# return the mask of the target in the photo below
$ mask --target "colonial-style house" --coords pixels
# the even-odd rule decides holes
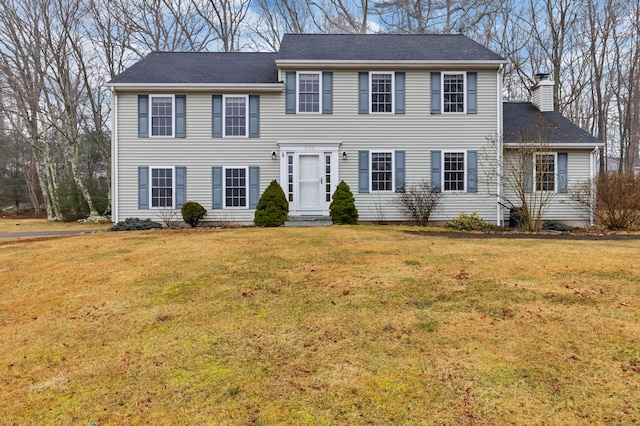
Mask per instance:
[[[157,219],[169,209],[179,209],[186,200],[196,201],[208,209],[207,220],[251,223],[260,195],[272,180],[277,180],[288,197],[290,216],[328,216],[331,197],[341,179],[352,188],[361,221],[399,221],[411,219],[398,207],[399,194],[409,185],[428,180],[433,191],[442,191],[442,198],[431,219],[437,222],[448,221],[463,212],[475,211],[488,222],[501,224],[510,217],[499,170],[502,158],[518,145],[517,135],[534,121],[548,127],[548,153],[533,159],[532,167],[543,165],[549,173],[536,175],[529,190],[556,192],[545,219],[582,224],[588,219],[568,201],[567,187],[595,176],[595,149],[602,144],[553,111],[550,81],[542,80],[534,90],[534,103],[503,103],[502,76],[506,60],[463,35],[320,35],[286,34],[277,53],[211,53],[153,52],[110,81],[113,97],[113,221],[133,217]]]

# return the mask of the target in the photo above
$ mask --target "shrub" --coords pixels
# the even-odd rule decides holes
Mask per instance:
[[[400,196],[400,206],[401,210],[411,217],[417,226],[427,226],[430,215],[437,207],[442,196],[442,191],[432,191],[429,180],[424,179],[421,181],[408,185]]]
[[[464,231],[480,231],[487,232],[491,230],[492,226],[486,222],[478,216],[477,212],[473,211],[471,215],[467,215],[463,212],[460,213],[459,217],[448,222],[447,227],[457,230]]]
[[[203,206],[196,202],[188,201],[183,204],[181,211],[182,216],[184,221],[190,225],[193,228],[197,227],[198,224],[207,213]]]
[[[276,180],[273,180],[265,190],[261,196],[256,208],[254,219],[254,222],[257,226],[272,227],[282,226],[287,219],[288,211],[288,202],[282,189]]]
[[[338,185],[332,197],[332,201],[330,205],[330,213],[333,223],[342,224],[357,224],[358,218],[359,217],[358,212],[355,206],[355,201],[349,186],[342,180]]]
[[[129,231],[138,230],[161,229],[162,225],[156,222],[151,221],[151,219],[146,219],[142,220],[138,218],[127,218],[123,221],[119,222],[115,225],[110,228],[109,227],[109,231]]]
[[[542,230],[549,231],[555,231],[568,232],[572,230],[573,228],[561,222],[555,221],[545,221],[542,227]]]

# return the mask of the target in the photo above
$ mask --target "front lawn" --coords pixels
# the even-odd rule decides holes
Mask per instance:
[[[34,242],[10,241],[0,246],[0,424],[400,424],[627,424],[640,422],[640,241],[575,241],[519,239],[466,239],[416,235],[408,227],[335,226],[327,228],[303,228],[145,231],[89,234]]]

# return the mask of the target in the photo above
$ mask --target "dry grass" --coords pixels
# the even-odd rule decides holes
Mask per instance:
[[[0,246],[0,424],[100,423],[105,424],[625,424],[640,422],[640,270],[637,260],[640,241],[607,242],[453,239],[406,234],[403,227],[355,227],[160,231],[90,234],[46,241],[9,243]]]
[[[0,219],[0,233],[42,232],[58,231],[84,230],[89,231],[106,230],[113,224],[105,223],[99,224],[89,223],[67,222],[49,222],[45,219]]]

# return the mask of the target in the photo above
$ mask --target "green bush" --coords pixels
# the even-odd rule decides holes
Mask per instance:
[[[282,189],[276,180],[273,180],[265,190],[261,196],[256,208],[254,222],[257,226],[272,227],[282,226],[286,221],[289,209],[289,205],[285,195]]]
[[[89,216],[89,208],[85,200],[73,179],[69,177],[60,180],[57,188],[56,195],[58,202],[63,221],[72,221]],[[84,183],[92,199],[94,206],[99,213],[103,213],[109,209],[108,192],[108,183],[104,178],[96,179],[90,179],[85,179]]]
[[[138,218],[127,218],[123,221],[119,222],[115,225],[110,228],[109,227],[109,231],[129,231],[138,230],[161,229],[162,225],[156,222],[151,221],[151,219],[146,219],[142,220]]]
[[[355,201],[349,186],[342,180],[338,185],[332,197],[332,201],[330,205],[330,213],[333,223],[342,224],[356,224],[359,216],[355,205]]]
[[[568,232],[572,230],[573,228],[561,222],[555,221],[547,221],[542,225],[542,230],[551,231],[555,231]]]
[[[467,215],[463,212],[461,212],[458,218],[452,220],[447,223],[447,227],[457,230],[464,231],[481,231],[486,232],[491,230],[492,226],[484,221],[478,216],[477,212],[473,211],[471,215]]]
[[[197,227],[198,224],[207,213],[206,209],[203,206],[196,202],[188,201],[183,204],[181,211],[182,216],[184,221],[190,225],[193,228]]]

